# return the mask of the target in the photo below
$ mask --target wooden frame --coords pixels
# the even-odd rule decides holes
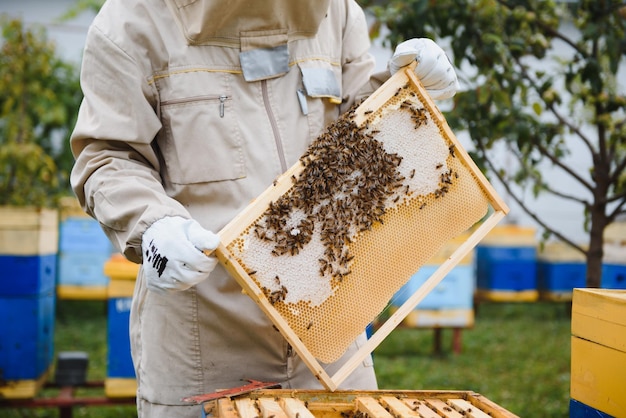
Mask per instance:
[[[311,418],[315,417],[338,418],[365,415],[374,418],[404,417],[409,418],[429,417],[436,418],[446,417],[503,418],[520,418],[480,394],[470,391],[428,391],[424,390],[392,391],[340,391],[332,393],[312,390],[265,389],[234,397],[227,397],[204,403],[203,408],[206,415],[218,418]]]
[[[339,386],[378,345],[387,337],[430,291],[432,291],[451,269],[470,253],[482,238],[505,216],[509,209],[490,184],[455,137],[442,114],[426,92],[410,66],[403,71],[398,72],[359,106],[354,113],[357,124],[364,122],[369,109],[376,109],[384,105],[395,91],[409,83],[418,90],[424,105],[445,135],[454,145],[455,151],[468,167],[482,190],[488,197],[492,211],[461,245],[440,266],[430,278],[405,301],[377,330],[369,339],[337,372],[330,376],[269,300],[262,290],[228,249],[228,245],[239,236],[244,228],[252,224],[260,217],[271,202],[288,191],[292,184],[291,177],[302,172],[303,166],[301,162],[295,164],[275,181],[273,185],[257,198],[219,233],[222,243],[216,250],[216,254],[221,263],[270,319],[299,355],[317,379],[330,391],[336,391]]]

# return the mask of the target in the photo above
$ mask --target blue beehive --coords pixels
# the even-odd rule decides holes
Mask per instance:
[[[108,342],[107,365],[107,376],[111,378],[134,378],[135,376],[132,360],[130,353],[129,324],[130,311],[132,299],[130,296],[115,296],[108,299],[108,312],[107,335]]]
[[[54,290],[50,289],[44,293],[21,296],[0,296],[0,337],[0,374],[3,380],[11,381],[22,380],[36,380],[47,371],[53,361],[54,347],[53,343],[55,299]]]
[[[564,243],[558,242],[551,242],[545,244],[538,254],[537,273],[537,284],[541,299],[557,301],[566,300],[572,300],[573,288],[585,287],[586,283],[586,263],[584,255],[573,248]]]
[[[457,265],[449,272],[433,290],[426,295],[422,301],[418,304],[417,309],[452,309],[465,308],[472,309],[473,305],[474,279],[473,267],[470,265]],[[411,278],[398,292],[393,300],[393,305],[401,305],[424,284],[429,277],[439,268],[439,266],[429,265],[425,265],[416,273]]]
[[[473,301],[475,278],[473,264],[473,250],[457,263],[441,280],[418,304],[403,321],[404,325],[417,328],[424,327],[428,328],[449,327],[459,328],[472,326],[474,322]],[[422,266],[394,296],[391,302],[391,306],[401,306],[425,284],[468,237],[468,234],[462,234],[444,245],[426,264]]]
[[[104,272],[110,279],[107,289],[108,307],[107,338],[108,342],[107,363],[107,376],[105,382],[105,394],[110,398],[133,397],[136,392],[136,383],[130,348],[129,325],[129,320],[135,281],[139,266],[127,260],[119,254],[115,254],[105,263]]]
[[[611,289],[626,289],[626,259],[624,264],[612,263],[604,263],[602,272],[601,285],[602,288]]]
[[[103,298],[109,279],[103,272],[103,266],[113,252],[113,247],[96,220],[88,217],[84,216],[69,216],[63,219],[60,224],[58,283],[60,297],[75,298],[82,298],[81,293],[86,295],[90,289],[101,288]]]
[[[538,299],[537,282],[537,247],[534,228],[526,228],[513,225],[502,225],[494,228],[476,248],[476,261],[477,293],[479,297],[490,300],[530,301]]]
[[[574,399],[570,399],[569,410],[569,418],[614,418],[613,416],[605,413],[587,405]]]
[[[41,387],[53,362],[54,342],[55,295],[54,286],[56,275],[56,254],[58,246],[58,215],[55,210],[28,208],[0,207],[0,268],[2,272],[0,276],[0,324],[0,397],[12,399],[33,397]]]
[[[108,283],[108,279],[103,273],[103,266],[110,256],[110,252],[104,253],[76,252],[60,252],[58,256],[59,260],[59,279],[58,284],[62,286],[66,285],[90,287],[91,286],[106,286]]]
[[[56,254],[46,254],[42,255],[38,254],[27,255],[17,254],[0,254],[0,271],[2,271],[2,275],[0,275],[0,295],[5,296],[29,296],[48,292],[54,289],[56,276],[57,266]]]
[[[99,253],[106,252],[111,255],[111,244],[101,228],[98,222],[92,218],[86,217],[69,217],[62,220],[60,224],[59,245],[59,251],[72,252]]]

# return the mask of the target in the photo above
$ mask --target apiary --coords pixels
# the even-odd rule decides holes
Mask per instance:
[[[216,251],[217,258],[270,318],[322,384],[331,391],[365,358],[476,244],[509,211],[450,130],[443,116],[428,96],[411,69],[397,73],[369,98],[328,126],[296,163],[220,232],[221,244]],[[385,322],[335,376],[328,376],[320,364],[336,361],[355,339],[387,305],[396,292],[445,244],[474,227],[473,231],[422,285]]]
[[[382,418],[404,417],[411,418],[458,418],[462,417],[485,418],[515,418],[516,416],[479,394],[469,391],[346,391],[328,392],[309,390],[266,389],[255,391],[247,395],[235,397],[227,397],[208,402],[203,405],[205,416],[220,418],[295,418],[344,418],[359,417]]]
[[[606,289],[574,289],[572,308],[571,367],[571,405],[580,410],[596,411],[583,416],[607,416],[621,417],[626,415],[626,290]]]

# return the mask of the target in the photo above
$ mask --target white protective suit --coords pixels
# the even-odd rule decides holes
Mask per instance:
[[[110,239],[128,259],[141,264],[142,234],[152,223],[169,215],[194,219],[210,231],[217,232],[299,158],[313,139],[359,97],[379,86],[389,74],[372,77],[374,62],[368,52],[369,42],[364,13],[353,0],[297,1],[107,0],[88,32],[81,73],[84,98],[71,142],[76,161],[70,182],[85,211],[97,219]],[[191,289],[162,295],[147,290],[141,270],[137,279],[130,322],[132,352],[138,383],[138,409],[141,417],[200,417],[200,408],[187,406],[180,398],[243,385],[245,379],[280,382],[285,388],[320,388],[319,383],[257,306],[219,265],[206,280]],[[342,388],[375,389],[377,384],[370,358],[343,383]],[[349,357],[365,339],[364,334],[347,352]],[[343,362],[342,358],[327,367],[331,375]]]

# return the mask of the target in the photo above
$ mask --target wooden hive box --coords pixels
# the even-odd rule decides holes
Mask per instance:
[[[473,418],[513,418],[518,417],[479,394],[469,391],[347,391],[327,392],[311,390],[302,391],[298,390],[268,389],[256,391],[250,394],[231,398],[224,398],[204,403],[205,415],[220,418],[353,418],[361,417],[380,418]]]
[[[616,417],[626,416],[626,290],[592,289],[574,289],[572,309],[571,366],[571,398],[591,408]]]
[[[218,259],[267,315],[298,353],[314,375],[328,390],[334,390],[439,282],[505,215],[508,209],[457,140],[439,111],[410,68],[396,74],[359,106],[342,116],[314,141],[299,161],[280,177],[219,233],[222,243],[216,252]],[[394,295],[420,267],[437,254],[444,245],[472,228],[472,233],[467,240],[462,241],[431,277],[395,312],[339,371],[330,377],[321,364],[336,361],[354,340],[385,308]]]
[[[129,322],[132,299],[136,279],[140,266],[128,260],[120,253],[114,253],[104,265],[103,272],[110,280],[107,287],[107,363],[106,377],[104,383],[104,390],[107,398],[130,398],[136,395],[137,385],[134,367],[132,361],[130,346]]]
[[[58,249],[58,211],[53,209],[29,207],[7,206],[0,206],[0,254],[21,255],[27,256],[56,254]]]

